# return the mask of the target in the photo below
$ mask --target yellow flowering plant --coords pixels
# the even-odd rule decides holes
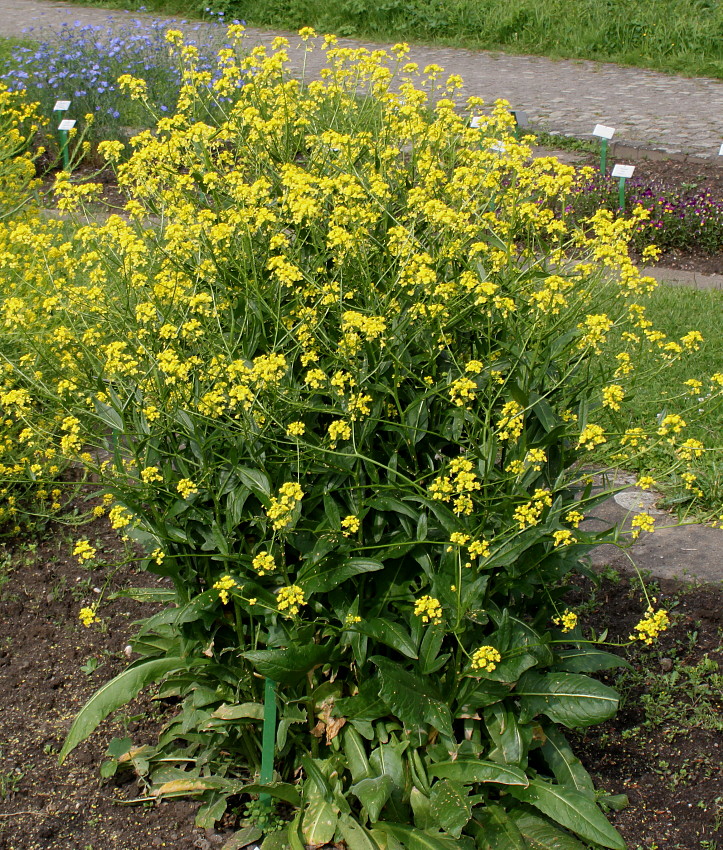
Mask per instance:
[[[133,645],[142,657],[95,696],[77,718],[60,755],[64,758],[108,714],[152,681],[181,706],[145,759],[144,780],[161,797],[172,766],[203,798],[198,822],[208,825],[223,815],[229,795],[263,792],[299,806],[285,836],[292,845],[363,841],[365,846],[484,847],[487,835],[515,835],[544,826],[553,841],[621,849],[622,841],[596,804],[593,786],[560,730],[603,722],[617,709],[616,692],[586,674],[622,663],[587,640],[562,603],[567,581],[590,546],[619,537],[580,528],[582,514],[607,495],[594,489],[586,464],[614,465],[621,451],[644,451],[661,439],[686,444],[681,420],[649,424],[626,443],[625,402],[635,374],[613,375],[619,361],[599,356],[614,345],[635,349],[641,302],[654,282],[639,276],[625,248],[637,221],[597,214],[582,228],[564,216],[573,172],[550,157],[531,161],[529,146],[517,140],[504,102],[485,110],[475,97],[460,105],[435,66],[421,73],[407,64],[404,45],[387,54],[323,44],[327,63],[318,80],[303,83],[286,76],[286,47],[254,49],[240,62],[223,52],[219,81],[209,85],[175,33],[170,40],[187,64],[178,111],[135,139],[117,178],[129,197],[124,216],[78,228],[70,241],[41,223],[31,250],[6,235],[3,248],[13,259],[13,295],[27,320],[12,331],[36,359],[18,375],[59,414],[59,451],[95,474],[120,507],[113,514],[147,551],[146,568],[172,580],[175,606],[146,621]],[[264,677],[275,681],[282,714],[276,737],[274,782],[248,785],[258,766]],[[38,320],[37,291],[55,299],[52,333]],[[64,198],[82,208],[83,195],[65,187]]]

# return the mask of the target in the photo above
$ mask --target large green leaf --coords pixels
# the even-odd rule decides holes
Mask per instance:
[[[480,815],[480,821],[483,828],[477,836],[479,850],[529,850],[528,845],[517,826],[504,809],[496,805],[487,805]]]
[[[329,591],[348,579],[361,574],[382,570],[384,566],[381,562],[368,558],[352,558],[340,562],[332,557],[307,569],[302,568],[297,577],[297,583],[308,594]]]
[[[526,811],[516,810],[511,813],[511,817],[525,839],[530,850],[585,850],[582,844],[570,834],[561,831],[547,821]]]
[[[335,805],[326,801],[323,797],[314,795],[306,803],[302,823],[302,832],[306,843],[313,846],[326,844],[331,842],[336,832],[339,815],[339,810]]]
[[[621,667],[628,669],[633,669],[631,664],[625,659],[611,653],[605,652],[593,647],[588,646],[575,649],[569,649],[556,652],[554,669],[567,672],[582,673],[596,672]]]
[[[379,617],[365,620],[354,627],[359,631],[392,648],[411,659],[417,659],[416,646],[410,634],[401,625],[385,618]]]
[[[246,487],[254,493],[260,500],[263,504],[267,504],[271,494],[271,486],[268,478],[266,474],[260,470],[240,467],[236,467],[235,472]]]
[[[83,707],[73,723],[59,755],[60,765],[72,750],[92,733],[104,718],[117,709],[129,702],[148,684],[158,680],[173,670],[185,667],[184,661],[176,657],[149,660],[129,668],[101,687]]]
[[[380,776],[364,778],[350,787],[350,792],[358,798],[366,810],[372,823],[377,820],[382,809],[387,802],[392,792],[394,785],[391,775],[384,774]]]
[[[485,783],[494,783],[509,786],[527,786],[529,782],[528,778],[524,771],[516,767],[483,760],[459,759],[454,761],[438,762],[429,767],[429,774],[437,777],[450,779],[464,784]]]
[[[415,675],[407,671],[398,664],[380,656],[373,656],[370,660],[378,667],[380,675],[380,696],[401,721],[408,727],[418,727],[427,722],[445,735],[453,736],[450,710],[432,688],[428,680]]]
[[[523,675],[515,692],[521,699],[521,721],[525,722],[539,714],[545,714],[554,722],[560,723],[570,728],[584,727],[605,721],[616,713],[619,700],[618,694],[611,688],[585,675],[570,673],[554,673],[540,674],[531,670]]]
[[[301,796],[297,787],[289,783],[279,782],[266,784],[258,783],[253,783],[243,786],[243,792],[247,794],[266,794],[272,797],[283,801],[293,806],[297,806],[301,805]]]
[[[555,726],[550,726],[544,729],[546,739],[541,748],[544,757],[554,774],[555,778],[559,784],[575,788],[582,792],[594,795],[594,784],[590,776],[580,761],[574,754],[564,735]]]
[[[522,726],[518,724],[515,712],[502,703],[498,703],[485,709],[483,716],[487,730],[496,747],[489,753],[488,758],[494,762],[525,767],[527,753],[532,737],[532,728],[528,725]]]
[[[278,682],[292,684],[300,680],[311,670],[329,660],[333,652],[333,647],[331,643],[325,645],[313,644],[301,646],[291,645],[283,649],[279,648],[263,650],[253,650],[242,653],[243,657],[250,661],[258,671],[262,675]]]
[[[556,786],[539,779],[531,780],[527,788],[514,787],[509,790],[516,798],[537,808],[555,822],[577,834],[585,840],[597,843],[612,850],[625,850],[625,844],[621,836],[607,820],[598,807],[587,795],[577,790],[561,786]]]
[[[468,792],[461,783],[456,783],[447,779],[442,779],[433,785],[430,795],[430,806],[431,812],[436,822],[442,829],[456,837],[460,836],[471,815],[471,803],[469,799]]]
[[[375,824],[375,829],[391,835],[395,838],[409,850],[457,850],[459,846],[458,842],[454,839],[436,835],[410,826],[382,821]]]
[[[372,774],[366,750],[366,745],[363,739],[356,729],[347,723],[342,732],[342,742],[347,765],[355,782],[368,777]]]
[[[348,849],[349,850],[380,850],[379,845],[368,830],[349,815],[341,813],[338,823],[338,829]]]

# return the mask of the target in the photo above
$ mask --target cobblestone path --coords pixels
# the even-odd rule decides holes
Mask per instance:
[[[514,108],[526,111],[531,123],[536,127],[583,136],[588,135],[597,122],[616,127],[615,140],[675,152],[713,158],[723,166],[723,158],[717,155],[723,141],[723,81],[705,78],[689,78],[633,68],[587,61],[560,60],[455,49],[414,46],[411,58],[422,66],[435,62],[449,73],[461,74],[465,82],[465,93],[481,96],[487,101],[505,97]],[[20,35],[29,27],[34,37],[63,23],[105,24],[110,19],[120,22],[151,17],[138,13],[115,12],[47,0],[0,0],[0,35]],[[249,28],[249,44],[270,43],[277,34]],[[195,24],[197,38],[215,38],[220,28]],[[319,51],[306,58],[307,73],[314,73],[321,58]],[[291,50],[292,66],[300,70],[303,55],[302,50]],[[361,41],[342,39],[344,45],[378,47]],[[291,47],[299,46],[299,39],[290,34]]]

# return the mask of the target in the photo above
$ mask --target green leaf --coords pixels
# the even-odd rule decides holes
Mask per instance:
[[[380,695],[384,701],[406,726],[415,728],[427,722],[441,732],[451,737],[453,733],[449,708],[432,689],[428,679],[423,679],[403,669],[400,665],[380,656],[374,656],[370,659],[379,669],[381,682]]]
[[[314,564],[307,568],[302,567],[297,576],[297,583],[308,594],[326,592],[333,589],[343,582],[357,575],[381,570],[385,567],[381,562],[367,558],[353,558],[340,562],[333,558],[327,558],[320,564]]]
[[[520,810],[516,810],[511,813],[511,817],[525,839],[530,850],[585,850],[582,844],[569,834],[561,831],[548,822],[528,812]]]
[[[413,659],[417,659],[416,646],[410,634],[400,625],[394,621],[379,617],[364,620],[355,626],[356,630],[396,650],[407,657]]]
[[[320,796],[314,796],[306,802],[302,823],[302,832],[307,845],[322,845],[331,842],[336,832],[339,813],[338,808]]]
[[[459,845],[456,839],[435,835],[423,830],[397,823],[380,821],[375,824],[375,829],[393,836],[409,850],[457,850]]]
[[[563,650],[555,653],[555,669],[566,672],[581,673],[595,672],[622,667],[628,669],[633,669],[632,665],[625,659],[619,656],[587,646],[576,649]]]
[[[430,795],[431,810],[434,818],[441,828],[458,838],[471,817],[471,804],[467,791],[461,783],[456,783],[447,779],[442,779],[433,785]]]
[[[553,785],[542,780],[536,779],[531,781],[527,788],[510,788],[511,792],[516,798],[537,808],[555,822],[577,834],[587,841],[594,842],[612,850],[625,850],[625,843],[619,834],[607,820],[595,803],[584,794],[574,789]]]
[[[95,398],[94,397],[93,402],[98,418],[106,425],[114,431],[122,433],[124,429],[123,420],[116,410]]]
[[[58,757],[59,764],[63,763],[68,754],[80,743],[87,738],[110,713],[129,702],[148,684],[158,680],[173,670],[184,667],[184,661],[176,656],[146,661],[129,668],[107,683],[97,691],[80,711],[72,725]]]
[[[147,588],[139,587],[137,588],[127,588],[111,593],[108,598],[112,599],[121,598],[129,598],[139,602],[148,603],[170,603],[176,601],[176,594],[174,590],[158,588]]]
[[[245,486],[250,490],[266,505],[271,495],[271,486],[268,477],[261,470],[240,467],[236,467],[235,471]]]
[[[350,787],[350,792],[358,798],[366,810],[372,823],[376,822],[382,809],[391,795],[394,784],[391,776],[386,773],[380,776],[365,778]]]
[[[333,652],[333,646],[329,644],[322,645],[312,644],[303,646],[292,645],[283,649],[252,650],[242,653],[243,657],[250,661],[260,674],[275,681],[287,684],[292,684],[299,681],[311,670],[325,663],[330,659]]]
[[[242,719],[248,719],[263,720],[264,705],[260,703],[243,703],[232,705],[224,704],[214,711],[212,717],[230,721]]]
[[[570,728],[584,727],[605,721],[614,715],[617,710],[619,699],[618,694],[611,688],[587,676],[573,673],[555,673],[541,674],[531,671],[523,675],[516,690],[522,704],[521,721],[524,722],[541,713],[549,717],[554,722],[560,723]]]
[[[420,666],[420,672],[424,675],[428,675],[439,669],[439,660],[438,655],[441,648],[445,634],[445,630],[442,624],[437,624],[431,623],[426,627],[424,635],[421,642],[419,654]]]
[[[482,833],[478,838],[478,847],[482,850],[530,850],[518,827],[502,807],[495,805],[488,805],[484,809],[480,817],[483,828]]]
[[[574,754],[564,735],[554,725],[544,728],[546,739],[541,748],[542,753],[546,761],[552,770],[556,780],[559,784],[575,788],[581,792],[594,795],[594,784],[590,776],[580,761]]]
[[[342,813],[339,818],[338,825],[338,829],[349,850],[380,850],[379,846],[368,830],[349,815]]]
[[[290,845],[289,830],[289,826],[288,826],[278,831],[271,833],[265,836],[261,844],[261,850],[289,850]]]
[[[388,511],[398,513],[411,519],[416,523],[418,520],[418,513],[408,504],[390,496],[378,496],[369,502],[370,506],[378,510]]]
[[[342,743],[348,767],[352,776],[353,781],[356,782],[371,775],[371,770],[366,751],[366,746],[364,741],[360,734],[351,725],[347,724],[342,731]]]
[[[258,842],[262,838],[263,834],[260,828],[256,826],[247,826],[234,833],[223,845],[221,850],[240,850],[252,843]]]
[[[272,797],[283,801],[291,805],[296,807],[301,805],[301,796],[296,786],[289,783],[278,782],[265,784],[261,783],[253,783],[243,786],[243,793],[250,794],[267,794]]]
[[[221,819],[225,813],[228,805],[226,795],[213,794],[212,798],[203,804],[197,811],[195,817],[195,825],[200,828],[207,829],[211,829],[217,821]]]
[[[525,761],[528,748],[531,741],[532,731],[530,727],[518,725],[515,712],[509,709],[503,704],[497,704],[484,709],[484,720],[489,734],[496,747],[489,755],[490,759],[498,763],[521,765]]]
[[[521,769],[508,765],[502,765],[494,762],[481,760],[458,759],[454,761],[438,762],[429,767],[430,775],[454,780],[463,784],[484,783],[494,783],[509,786],[526,786],[530,783],[527,775]]]

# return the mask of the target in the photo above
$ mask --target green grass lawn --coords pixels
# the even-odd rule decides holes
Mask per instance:
[[[647,313],[654,326],[675,341],[691,330],[698,330],[705,338],[701,349],[672,364],[643,385],[629,403],[633,418],[638,422],[649,422],[660,414],[679,413],[685,418],[685,406],[697,411],[697,396],[680,397],[685,390],[684,381],[692,378],[704,381],[712,374],[723,372],[723,291],[705,291],[663,284],[654,293],[647,308]],[[690,437],[701,440],[708,449],[704,456],[695,462],[698,485],[705,493],[694,509],[720,510],[723,500],[723,403],[686,428],[683,439]],[[658,451],[640,458],[640,470],[654,474],[669,465],[674,456],[672,450]],[[683,482],[678,481],[676,485],[664,486],[667,504],[685,509],[692,506],[690,491],[685,490]],[[643,355],[637,366],[644,370],[652,364],[652,355]]]
[[[387,41],[400,40],[476,49],[490,49],[555,57],[595,59],[693,75],[704,75],[723,78],[723,5],[717,0],[517,0],[379,0],[340,0],[332,5],[324,0],[184,0],[113,0],[103,3],[87,0],[88,4],[135,10],[139,8],[200,17],[208,15],[207,9],[226,11],[227,19],[239,18],[251,25],[293,30],[306,25],[341,35]]]

